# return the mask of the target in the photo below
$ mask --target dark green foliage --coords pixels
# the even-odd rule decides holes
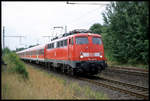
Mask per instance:
[[[98,23],[96,23],[90,27],[90,29],[92,32],[93,33],[101,34],[102,32],[102,25]]]
[[[102,25],[95,24],[90,28],[93,32],[97,32],[98,34],[98,30],[102,31],[101,34],[103,38],[103,41],[105,50],[111,54],[112,59],[122,63],[128,63],[135,64],[137,63],[150,64],[148,63],[149,59],[149,51],[148,53],[149,47],[148,31],[149,29],[149,2],[143,1],[134,1],[136,2],[131,1],[127,1],[121,2],[123,1],[119,2],[111,2],[111,4],[106,7],[106,11],[103,13],[104,25],[100,26]]]
[[[6,49],[5,47],[2,51],[2,54],[6,54],[11,52],[7,46]]]
[[[20,61],[18,62],[16,62],[16,67],[14,68],[16,72],[17,72],[23,75],[24,78],[28,78],[28,73],[25,68],[24,64]]]
[[[139,62],[148,64],[149,59],[148,54],[149,44],[148,40],[149,20],[149,13],[148,2],[138,1],[134,2],[130,1],[126,2],[113,2],[106,8],[106,12],[103,13],[103,16],[105,24],[103,25],[107,26],[106,30],[104,31],[105,35],[104,40],[107,48],[111,50],[113,56],[117,61],[125,63],[129,62],[133,63],[137,63]]]

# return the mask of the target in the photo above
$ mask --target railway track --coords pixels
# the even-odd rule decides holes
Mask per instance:
[[[100,77],[96,77],[95,79],[94,75],[92,78],[78,77],[74,77],[80,80],[86,81],[91,83],[94,84],[98,85],[99,86],[103,86],[103,87],[118,91],[123,93],[128,94],[132,96],[136,96],[137,98],[146,99],[146,100],[149,99],[148,90],[149,92],[148,88],[137,86],[132,84],[126,83],[119,81],[114,80]],[[80,99],[76,96],[73,96],[73,98],[78,99]],[[36,64],[35,66],[37,66]]]
[[[113,69],[118,70],[126,71],[140,73],[147,74],[149,71],[145,69],[138,68],[134,68],[124,67],[113,66],[109,66],[109,69]]]
[[[144,73],[150,72],[148,70],[140,68],[137,68],[133,67],[135,68],[123,67],[113,66],[109,66],[110,68],[115,69],[130,70],[133,71],[142,72],[146,72]]]
[[[148,94],[148,90],[149,92],[148,88],[146,88],[130,84],[118,81],[105,78],[100,78],[96,80],[91,79],[82,77],[79,77],[78,79],[90,82],[91,83],[95,84],[99,86],[101,86],[114,90],[127,94],[131,95],[132,96],[136,96],[138,98],[145,99],[147,100],[149,95]]]
[[[140,76],[148,77],[149,72],[147,71],[149,70],[140,69],[132,68],[120,67],[110,66],[103,72],[114,72],[123,73],[131,75]]]

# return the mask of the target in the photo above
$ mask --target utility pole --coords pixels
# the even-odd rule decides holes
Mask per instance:
[[[21,38],[25,36],[5,36],[5,26],[3,26],[3,48],[5,48],[5,37],[19,37],[20,39],[20,44],[21,42]]]
[[[65,26],[65,33],[67,33],[67,26]]]
[[[4,41],[4,39],[5,35],[4,37],[5,33],[5,26],[3,26],[3,49],[5,48],[4,44],[5,46]]]
[[[61,26],[57,26],[53,27],[55,31],[56,28],[60,28],[63,29],[63,27]],[[57,37],[57,34],[56,35]]]

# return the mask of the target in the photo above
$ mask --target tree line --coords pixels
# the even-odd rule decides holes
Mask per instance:
[[[104,48],[108,52],[104,54],[110,54],[113,59],[114,60],[123,63],[139,63],[148,64],[149,60],[149,41],[148,37],[149,25],[149,2],[147,1],[124,1],[118,2],[111,2],[111,4],[107,6],[105,12],[102,13],[104,22],[104,24],[102,25],[98,23],[95,24],[90,27],[90,29],[93,33],[97,33],[102,35],[104,44]]]

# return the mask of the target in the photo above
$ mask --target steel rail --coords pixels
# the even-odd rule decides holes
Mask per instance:
[[[141,94],[131,91],[120,88],[110,85],[106,84],[102,82],[97,82],[97,81],[84,78],[80,78],[82,77],[78,78],[78,79],[90,82],[91,83],[93,83],[99,86],[102,86],[110,89],[119,91],[123,93],[129,94],[133,96],[140,97],[138,98],[143,98],[147,100],[148,98],[148,96],[143,94]]]
[[[112,69],[115,68],[113,69],[118,69],[131,70],[139,72],[145,72],[146,73],[150,71],[148,70],[139,68],[135,68],[123,67],[112,66],[108,66],[112,68]]]
[[[131,84],[119,81],[106,78],[102,77],[100,77],[104,80],[110,82],[115,83],[126,86],[134,88],[136,88],[140,89],[144,91],[148,91],[148,88],[144,87]]]
[[[106,72],[107,71],[113,71],[113,70],[117,71],[121,71],[131,75],[142,76],[148,77],[146,76],[148,76],[148,72],[145,72],[133,71],[125,69],[121,69],[117,68],[119,69],[115,68],[107,68]]]

